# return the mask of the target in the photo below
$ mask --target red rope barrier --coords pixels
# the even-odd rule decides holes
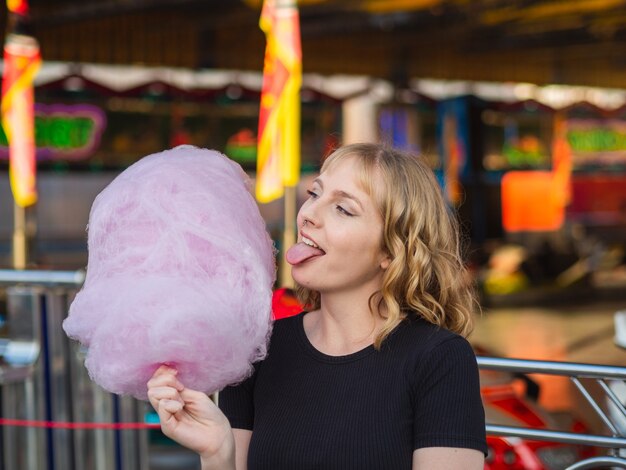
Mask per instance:
[[[160,424],[140,423],[104,423],[82,422],[61,422],[51,421],[29,420],[12,419],[0,418],[0,426],[36,427],[41,428],[66,429],[111,429],[116,430],[149,429],[160,429]]]

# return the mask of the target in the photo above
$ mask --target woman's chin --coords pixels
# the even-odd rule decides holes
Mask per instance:
[[[312,290],[317,290],[317,284],[314,277],[306,273],[306,267],[302,265],[294,265],[291,272],[293,280],[299,285],[305,288]]]
[[[309,288],[310,281],[311,280],[306,277],[308,276],[303,275],[301,267],[298,265],[296,265],[291,267],[291,272],[293,280],[302,287]]]

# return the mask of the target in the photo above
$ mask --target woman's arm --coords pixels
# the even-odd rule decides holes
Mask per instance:
[[[484,466],[484,458],[483,453],[477,450],[464,448],[430,447],[417,449],[413,453],[412,469],[415,470],[483,470]]]
[[[222,470],[235,470],[235,440],[229,421],[221,411],[205,393],[185,388],[183,384],[176,378],[177,370],[162,365],[155,373],[148,383],[148,397],[152,405],[158,413],[163,433],[180,444],[198,453],[201,458],[203,470],[217,469]]]
[[[236,470],[247,470],[247,461],[249,445],[251,440],[252,432],[253,431],[241,429],[233,429],[233,433],[235,442],[235,454]]]
[[[474,353],[469,343],[461,337],[452,337],[439,343],[431,352],[430,356],[420,361],[422,365],[414,374],[417,379],[414,390],[415,402],[414,406],[413,449],[413,457],[414,468],[457,469],[483,469],[483,456],[487,450],[485,431],[485,415],[480,393],[479,372]]]

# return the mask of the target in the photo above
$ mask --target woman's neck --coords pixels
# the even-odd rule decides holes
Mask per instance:
[[[304,319],[304,326],[308,339],[314,347],[325,354],[338,356],[354,353],[372,344],[384,320],[376,313],[371,313],[368,304],[369,296],[361,296],[354,297],[341,294],[322,294],[320,300],[321,305],[319,309],[306,315]]]

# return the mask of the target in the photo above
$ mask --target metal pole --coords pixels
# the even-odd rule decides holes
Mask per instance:
[[[579,470],[590,469],[607,468],[610,464],[610,468],[616,469],[617,468],[626,468],[626,459],[619,458],[615,457],[605,456],[601,456],[599,457],[595,457],[589,458],[570,466],[565,470]]]
[[[530,440],[559,442],[568,444],[587,445],[611,448],[626,448],[626,438],[620,437],[594,435],[551,430],[498,425],[486,424],[486,431],[487,435],[525,438]]]
[[[284,197],[284,227],[282,245],[283,249],[281,254],[280,275],[280,286],[294,288],[294,282],[291,273],[291,266],[286,262],[285,255],[286,250],[296,242],[296,233],[297,229],[296,224],[296,201],[297,195],[295,186],[286,186]]]
[[[6,270],[0,269],[0,286],[5,285],[12,286],[17,284],[21,285],[38,286],[65,287],[80,287],[84,282],[86,273],[84,270],[70,271],[17,270]]]
[[[12,257],[14,269],[22,270],[26,268],[28,255],[27,244],[26,217],[26,208],[22,207],[15,203],[14,206],[14,227],[13,236]]]
[[[626,368],[624,367],[591,364],[564,362],[501,358],[478,356],[477,360],[479,368],[487,370],[506,371],[514,371],[524,373],[531,373],[546,374],[562,376],[575,376],[581,378],[616,379],[626,380]]]
[[[611,421],[591,395],[582,384],[577,377],[570,377],[570,379],[578,389],[583,396],[596,413],[601,419],[610,431],[615,435],[619,435],[618,431]]]

